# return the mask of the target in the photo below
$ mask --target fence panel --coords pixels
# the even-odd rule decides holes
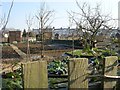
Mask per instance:
[[[69,89],[79,89],[77,88],[82,89],[82,88],[87,89],[88,87],[88,79],[86,78],[88,74],[88,59],[84,58],[73,58],[69,60],[68,71],[69,74],[68,79],[68,83]]]
[[[23,77],[24,83],[23,81],[24,88],[48,88],[48,79],[47,66],[47,62],[45,61],[33,61],[35,62],[30,62],[22,65],[23,69]],[[72,58],[69,60],[68,67],[68,85],[69,89],[88,89],[88,60],[87,58]],[[103,75],[112,76],[116,76],[117,74],[117,62],[118,58],[115,56],[108,56],[110,57],[106,57],[104,61],[104,65],[105,65],[103,69]],[[103,77],[102,88],[106,89],[104,88],[112,88],[116,85],[116,81],[112,80],[108,78],[104,78]]]
[[[33,61],[35,62],[30,62],[22,65],[23,67],[23,84],[24,88],[48,88],[48,81],[47,66],[47,62],[45,61]]]
[[[117,76],[117,63],[118,57],[116,56],[108,56],[110,57],[105,57],[105,64],[104,71],[104,75],[109,76]],[[104,78],[104,90],[106,88],[113,89],[116,84],[116,81],[113,79],[106,78],[105,80]]]

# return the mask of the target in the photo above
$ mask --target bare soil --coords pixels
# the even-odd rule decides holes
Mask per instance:
[[[15,63],[16,62],[20,62],[24,59],[20,59],[22,58],[13,50],[11,46],[7,45],[8,46],[3,46],[2,49],[2,59],[1,58],[0,61],[2,60],[2,64],[1,62],[0,65],[0,67],[1,65],[3,69],[10,69],[11,71],[11,65]],[[43,53],[46,57],[45,56],[45,60],[50,61],[54,59],[59,58],[63,53],[72,50],[67,48],[67,49],[56,48],[52,47],[46,45],[45,47],[45,51],[44,49]],[[31,56],[40,56],[41,54],[41,45],[39,44],[30,44],[30,50]],[[22,51],[26,53],[27,51],[27,44],[25,44],[19,43],[15,45]]]
[[[67,49],[59,47],[58,48],[51,46],[46,45],[45,44],[44,49],[42,52],[45,56],[56,57],[58,57],[62,55],[63,53],[71,50],[71,48],[65,48]],[[2,59],[12,59],[12,58],[16,59],[19,58],[17,59],[22,58],[10,47],[12,46],[7,45],[9,46],[3,46],[2,49]],[[32,56],[35,55],[41,55],[41,44],[36,44],[38,43],[34,44],[30,44],[30,54],[32,54]],[[27,53],[27,44],[25,43],[17,43],[19,44],[15,44],[22,52]]]
[[[58,57],[64,53],[64,52],[69,51],[72,49],[70,48],[66,48],[62,47],[64,48],[60,47],[57,47],[57,48],[53,46],[45,45],[44,46],[44,50],[42,51],[44,55],[49,56],[53,56],[57,57],[58,55]],[[30,44],[30,54],[36,54],[40,55],[41,53],[41,44]],[[27,53],[27,44],[19,43],[20,44],[16,44],[16,45],[19,49],[25,53]]]
[[[20,58],[20,56],[10,47],[12,46],[7,45],[9,46],[3,46],[2,49],[2,59],[5,59],[10,58],[8,59],[13,58]]]

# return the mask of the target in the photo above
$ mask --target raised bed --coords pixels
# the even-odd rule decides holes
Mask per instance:
[[[57,46],[52,45],[54,46],[50,45],[45,45],[44,48],[45,53],[47,53],[47,54],[52,51],[53,53],[53,49],[55,53],[57,51],[58,54],[59,50],[58,52],[59,49],[60,51],[63,50],[69,50],[72,48],[65,47],[59,46],[61,47]],[[33,54],[41,54],[41,44],[37,43],[33,44],[34,43],[30,43],[30,53]],[[15,45],[19,48],[19,49],[25,53],[27,53],[27,44],[25,43],[19,43]],[[62,51],[62,52],[63,52],[64,51]]]
[[[7,59],[10,58],[8,59],[13,58],[20,58],[20,56],[11,48],[12,47],[8,45],[6,46],[2,46],[2,57],[3,59]]]

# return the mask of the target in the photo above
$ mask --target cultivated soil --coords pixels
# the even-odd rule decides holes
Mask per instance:
[[[2,46],[2,59],[7,59],[10,58],[8,59],[15,58],[20,58],[20,56],[11,48],[12,47],[8,45],[6,46]]]
[[[56,57],[60,57],[64,52],[71,51],[71,48],[59,46],[54,46],[46,45],[45,44],[44,49],[42,52],[45,56]],[[12,58],[17,59],[21,59],[21,57],[14,51],[10,45],[6,45],[2,47],[2,59],[14,59]],[[33,44],[30,43],[30,54],[33,55],[41,55],[41,48],[41,44],[37,43]],[[27,53],[27,44],[25,43],[17,43],[19,44],[15,44],[22,52]]]
[[[56,57],[60,57],[64,52],[71,51],[71,48],[59,46],[58,46],[44,45],[44,50],[42,52],[45,56]],[[30,44],[30,54],[35,55],[33,54],[41,55],[41,44]],[[27,53],[27,44],[21,43],[17,44],[16,45],[22,52]]]
[[[1,66],[3,70],[4,69],[10,71],[11,69],[12,64],[14,64],[16,62],[21,62],[23,59],[19,56],[21,55],[19,55],[14,51],[10,45],[3,45],[2,48],[2,59],[0,59],[1,62],[2,60],[2,63],[0,63],[0,68]],[[72,50],[69,48],[67,48],[49,46],[45,45],[45,46],[43,53],[44,57],[45,55],[45,60],[50,61],[54,60],[55,59],[60,58],[60,57],[63,53]],[[30,44],[30,52],[31,56],[39,58],[40,55],[41,57],[41,45],[39,44]],[[17,43],[19,44],[15,44],[22,52],[26,53],[27,51],[27,44],[23,43]]]

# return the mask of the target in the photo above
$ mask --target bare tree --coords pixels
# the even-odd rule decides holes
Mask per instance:
[[[108,22],[112,20],[114,20],[108,15],[104,15],[102,14],[100,9],[100,5],[96,4],[98,5],[94,8],[91,8],[90,5],[89,5],[85,3],[82,4],[84,5],[80,5],[76,0],[76,3],[80,11],[81,12],[72,12],[74,11],[68,12],[72,19],[75,23],[77,27],[78,32],[79,31],[82,31],[83,36],[82,36],[84,44],[84,46],[85,48],[89,46],[92,47],[94,47],[95,39],[96,41],[96,36],[100,31],[102,29],[107,30],[111,30],[112,28],[112,26],[108,25]]]
[[[5,34],[4,33],[7,25],[9,21],[10,15],[13,7],[14,1],[14,0],[11,2],[11,3],[7,16],[7,18],[5,14],[2,16],[1,14],[0,21],[0,31],[1,29],[0,36],[1,42],[3,42],[3,39],[1,38],[3,38]]]
[[[11,5],[7,15],[7,17],[6,19],[4,14],[4,18],[3,16],[0,20],[0,26],[3,26],[2,29],[4,31],[8,23],[10,16],[12,8],[13,8],[14,0],[11,2]]]
[[[1,16],[0,21],[0,29],[2,29],[5,23],[5,15],[3,16]]]
[[[41,51],[41,57],[43,57],[43,52],[42,52],[44,49],[44,30],[51,27],[49,26],[51,25],[53,21],[52,17],[54,13],[53,12],[55,11],[48,10],[48,9],[45,4],[46,3],[42,3],[41,6],[40,10],[39,10],[37,15],[36,16],[37,19],[39,23],[39,27],[41,35],[42,35],[41,38],[41,48],[42,46]]]
[[[31,17],[30,14],[26,20],[27,28],[28,28],[27,39],[27,60],[29,61],[31,56],[30,55],[30,50],[29,37],[29,32],[30,32],[33,21],[33,17]]]

